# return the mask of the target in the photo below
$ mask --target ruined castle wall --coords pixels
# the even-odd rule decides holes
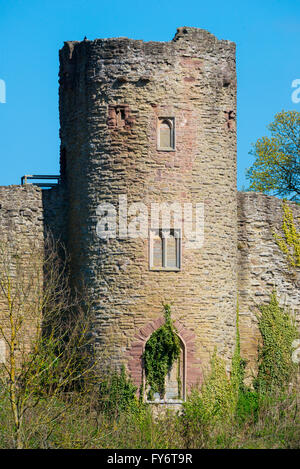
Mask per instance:
[[[37,325],[37,315],[35,314],[36,296],[41,291],[43,278],[44,235],[43,220],[42,190],[33,185],[29,185],[0,187],[0,259],[1,267],[0,278],[1,282],[0,297],[0,325],[7,337],[10,337],[9,301],[13,301],[12,313],[15,320],[22,318],[22,326],[17,335],[17,344],[18,354],[22,353],[29,348],[32,333]],[[0,333],[1,360],[7,359],[8,348],[3,341],[3,337]]]
[[[31,184],[21,185],[1,186],[0,189],[0,232],[1,240],[10,241],[17,244],[26,246],[32,241],[42,239],[41,234],[43,231],[43,218],[42,195],[41,189]]]
[[[124,362],[137,384],[141,381],[141,355],[144,342],[163,319],[162,302],[171,302],[173,314],[186,346],[186,378],[189,385],[199,379],[201,366],[206,365],[215,346],[229,363],[234,344],[236,300],[236,222],[236,143],[235,120],[236,102],[235,45],[228,41],[221,41],[206,31],[193,28],[180,28],[173,41],[165,43],[147,42],[122,38],[66,43],[60,53],[60,107],[62,167],[69,200],[67,219],[68,245],[72,260],[72,276],[75,283],[84,278],[93,299],[97,318],[94,330],[96,337],[99,362],[118,366]],[[203,248],[188,250],[183,237],[181,270],[177,272],[149,271],[149,238],[100,240],[96,233],[98,205],[105,201],[118,208],[119,194],[127,194],[127,203],[142,202],[149,208],[152,202],[203,203],[205,211],[205,236]],[[175,118],[176,146],[174,151],[160,151],[157,146],[157,125],[159,117]],[[116,119],[116,114],[122,107],[121,122]]]
[[[255,313],[258,305],[269,300],[272,289],[276,289],[280,303],[287,306],[295,316],[300,328],[300,273],[299,269],[293,275],[288,267],[285,256],[280,250],[274,240],[273,231],[282,234],[281,228],[283,219],[282,200],[275,197],[267,196],[259,193],[241,192],[238,195],[238,281],[240,312],[241,348],[243,356],[249,360],[248,370],[249,374],[255,365],[258,341],[260,336],[257,327],[257,321]],[[293,212],[295,221],[300,215],[300,206],[289,202]]]
[[[44,220],[44,224],[45,236],[50,235],[57,241],[66,245],[66,228],[67,206],[67,200],[64,185],[60,184],[55,187],[42,191],[42,199]]]

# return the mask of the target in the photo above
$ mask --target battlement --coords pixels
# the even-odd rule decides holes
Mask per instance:
[[[114,85],[119,86],[127,82],[134,81],[133,78],[141,78],[141,81],[135,80],[138,86],[143,86],[152,79],[161,81],[163,77],[162,72],[168,68],[171,70],[180,67],[182,60],[185,60],[186,73],[197,66],[197,60],[202,61],[202,66],[211,76],[215,83],[210,83],[214,88],[224,82],[224,86],[235,85],[235,43],[217,39],[214,35],[203,29],[187,27],[182,27],[177,29],[173,40],[165,42],[143,41],[124,37],[77,41],[66,41],[60,52],[60,83],[63,87],[72,82],[72,86],[80,81],[81,73],[88,61],[90,73],[84,78],[89,81],[95,81],[102,79],[105,84],[121,69],[127,77]]]
[[[204,29],[184,26],[178,28],[174,37],[169,41],[146,41],[139,39],[133,39],[126,37],[100,38],[96,38],[92,40],[86,38],[82,41],[65,41],[64,45],[70,49],[71,56],[75,46],[79,44],[110,44],[119,45],[123,43],[127,45],[132,45],[143,48],[143,45],[163,45],[165,44],[174,47],[174,43],[180,41],[194,44],[197,43],[205,43],[206,48],[208,43],[210,43],[215,45],[222,44],[223,47],[231,47],[234,51],[236,46],[234,42],[228,40],[218,39],[215,35]]]

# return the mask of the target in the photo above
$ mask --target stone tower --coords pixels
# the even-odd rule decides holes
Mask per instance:
[[[67,235],[73,281],[78,285],[83,279],[93,299],[96,316],[94,328],[99,363],[119,366],[123,363],[137,385],[142,384],[143,370],[141,355],[147,339],[164,321],[162,303],[172,303],[172,313],[182,345],[181,368],[183,391],[199,380],[214,348],[229,362],[234,348],[237,276],[236,133],[235,129],[236,99],[235,43],[219,39],[204,30],[185,27],[179,29],[171,42],[146,42],[124,38],[102,39],[66,42],[60,53],[61,173],[68,197]],[[188,216],[184,209],[187,204],[204,209],[204,242],[194,247],[188,244],[185,229],[178,229],[171,217],[169,238],[164,238],[164,230],[153,228],[150,219],[152,204],[176,204],[182,209],[181,222]],[[144,212],[139,218],[139,236],[129,235],[129,225],[136,226],[133,218]],[[109,236],[101,235],[101,217],[106,217]]]

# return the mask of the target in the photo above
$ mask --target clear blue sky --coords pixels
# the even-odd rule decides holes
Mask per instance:
[[[275,113],[283,109],[300,111],[300,104],[294,104],[291,99],[291,82],[300,77],[300,0],[184,0],[165,0],[133,1],[115,0],[0,0],[0,78],[6,82],[6,104],[0,103],[0,150],[1,162],[0,185],[18,184],[23,174],[58,174],[59,145],[58,96],[58,51],[66,40],[82,40],[86,35],[88,39],[108,37],[125,36],[136,39],[163,41],[172,40],[178,26],[192,26],[206,29],[221,39],[227,39],[237,42],[238,100],[238,187],[246,186],[245,169],[251,165],[252,159],[248,153],[252,142],[266,133],[266,125],[271,122]]]

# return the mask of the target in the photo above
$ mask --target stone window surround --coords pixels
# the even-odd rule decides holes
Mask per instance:
[[[181,229],[159,229],[149,228],[149,271],[162,271],[177,272],[181,270],[182,260],[182,242]],[[167,251],[166,248],[166,240],[168,238],[162,235],[162,245],[163,267],[158,267],[153,265],[153,240],[155,235],[157,236],[160,231],[162,232],[167,231],[173,232],[176,240],[176,267],[170,267],[166,266]]]
[[[158,117],[157,122],[157,150],[160,151],[165,151],[174,152],[176,149],[176,142],[175,121],[175,117]],[[165,121],[169,123],[171,130],[172,147],[161,147],[160,144],[160,125]]]
[[[199,357],[196,354],[195,342],[196,336],[194,332],[175,319],[173,324],[176,328],[177,334],[183,345],[184,352],[183,369],[183,400],[185,399],[187,390],[193,386],[201,384],[203,380],[201,361]],[[152,333],[165,323],[165,317],[161,316],[154,320],[153,320],[145,325],[136,332],[131,346],[126,353],[128,362],[127,363],[129,373],[133,380],[133,381],[138,388],[143,387],[144,379],[144,370],[142,357],[145,346]],[[157,404],[165,403],[165,401],[153,401]],[[176,404],[176,401],[171,401],[167,403]]]
[[[178,333],[176,334],[180,341],[183,355],[182,358],[182,381],[181,385],[182,397],[181,399],[160,399],[148,400],[146,393],[146,379],[144,367],[142,369],[142,380],[143,398],[143,402],[150,404],[180,404],[186,400],[186,369],[187,351],[186,353],[187,348],[185,343],[182,337]],[[143,353],[144,353],[146,345],[152,334],[152,332],[143,344]]]

